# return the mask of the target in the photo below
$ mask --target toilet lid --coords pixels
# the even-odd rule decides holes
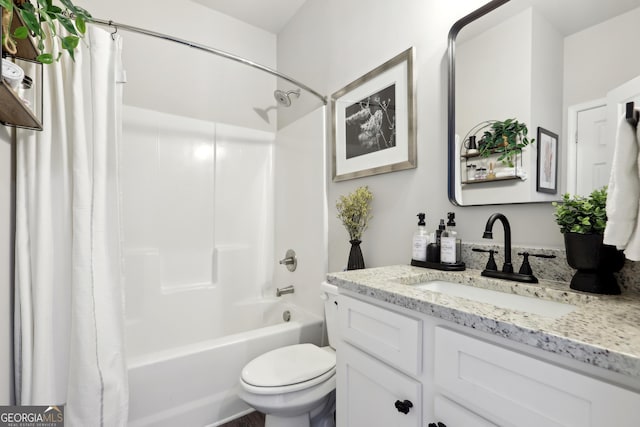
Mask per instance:
[[[325,351],[312,344],[298,344],[276,349],[266,353],[254,359],[245,366],[241,374],[242,380],[248,384],[259,387],[280,387],[305,382],[324,374],[335,367],[335,353]]]

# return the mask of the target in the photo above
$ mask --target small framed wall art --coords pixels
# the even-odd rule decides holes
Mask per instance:
[[[553,194],[557,194],[557,186],[558,180],[557,176],[558,160],[558,135],[538,126],[537,133],[537,173],[536,190],[540,192]]]
[[[332,95],[331,101],[333,114],[332,127],[333,138],[332,149],[332,168],[334,181],[339,181],[407,169],[416,167],[416,143],[413,68],[413,48],[410,48],[354,81]]]

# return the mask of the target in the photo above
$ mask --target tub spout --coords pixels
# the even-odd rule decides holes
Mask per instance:
[[[276,291],[276,296],[279,297],[280,297],[285,294],[290,294],[294,293],[294,287],[293,285],[282,288],[277,288]]]

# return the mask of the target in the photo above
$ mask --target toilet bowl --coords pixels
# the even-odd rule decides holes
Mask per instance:
[[[265,414],[265,427],[334,427],[336,373],[336,358],[335,351],[331,344],[335,340],[334,322],[337,311],[337,289],[334,285],[322,283],[322,296],[325,301],[325,316],[330,346],[320,347],[309,343],[299,344],[278,348],[255,358],[243,368],[239,382],[240,386],[239,397],[255,409]]]

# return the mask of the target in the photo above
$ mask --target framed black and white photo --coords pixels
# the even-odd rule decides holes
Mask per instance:
[[[536,190],[540,192],[553,194],[557,194],[557,178],[558,156],[558,135],[538,126],[537,133],[537,141],[538,145],[537,156],[537,173]]]
[[[416,144],[414,108],[413,59],[413,48],[410,48],[333,94],[331,99],[333,115],[332,126],[333,134],[332,157],[333,181],[340,181],[416,167]]]

